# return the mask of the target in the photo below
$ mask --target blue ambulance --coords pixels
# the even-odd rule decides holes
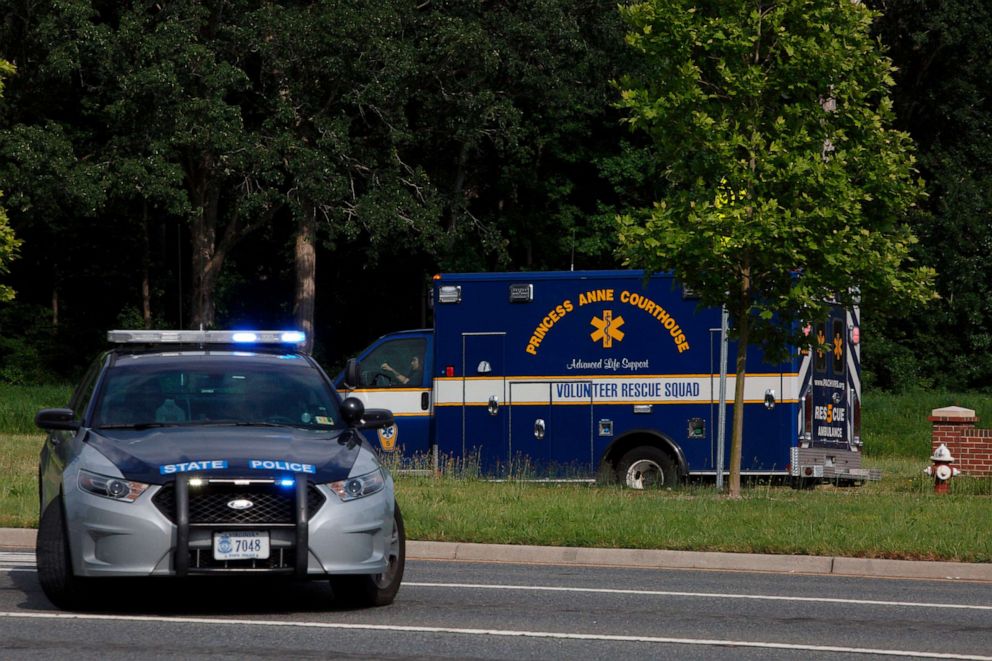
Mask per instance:
[[[339,387],[369,407],[393,410],[396,425],[379,431],[380,448],[439,467],[462,463],[493,477],[569,479],[617,479],[631,487],[673,485],[689,476],[713,476],[729,467],[730,424],[721,443],[718,437],[721,370],[721,310],[704,307],[669,274],[646,275],[638,270],[568,272],[448,274],[435,276],[432,289],[434,328],[391,333],[373,342],[338,377]],[[767,363],[757,347],[747,354],[742,475],[790,477],[805,485],[821,480],[859,482],[879,476],[861,465],[860,412],[861,396],[858,310],[833,307],[830,316],[804,329],[818,340],[813,350],[795,350],[786,362]],[[728,421],[733,402],[734,374],[726,382]],[[734,342],[728,348],[733,366]]]

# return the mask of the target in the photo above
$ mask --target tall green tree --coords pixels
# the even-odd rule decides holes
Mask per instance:
[[[616,154],[622,133],[617,125],[618,113],[610,106],[615,95],[609,81],[618,76],[630,54],[623,51],[623,25],[613,4],[584,0],[535,0],[525,3],[489,3],[461,0],[422,3],[412,22],[419,64],[409,119],[416,135],[410,160],[424,165],[444,204],[441,222],[444,244],[439,259],[443,269],[567,268],[573,250],[583,266],[612,264],[612,228],[604,228],[598,204],[614,200],[598,163]]]
[[[9,273],[9,263],[16,257],[20,242],[9,225],[5,210],[0,206],[0,275]],[[0,97],[2,97],[4,82],[4,78],[15,73],[15,69],[8,61],[0,59]],[[8,286],[0,283],[0,302],[8,301],[14,298],[14,291]]]
[[[297,326],[312,334],[316,305],[316,262],[318,246],[350,246],[373,261],[378,252],[391,245],[417,245],[428,255],[436,249],[438,231],[434,189],[421,166],[407,162],[404,152],[412,137],[405,110],[411,101],[417,61],[414,41],[405,34],[414,8],[407,2],[380,2],[368,6],[344,1],[262,6],[247,19],[239,35],[242,51],[256,53],[257,72],[252,79],[253,112],[259,119],[256,129],[270,147],[266,159],[279,174],[277,196],[282,212],[294,224],[293,259],[295,272],[294,315]]]
[[[909,250],[915,240],[905,223],[905,214],[919,199],[909,135],[891,129],[891,65],[870,33],[874,12],[849,0],[651,0],[622,10],[630,26],[627,42],[649,62],[648,73],[623,79],[622,102],[632,127],[649,133],[664,167],[664,195],[652,208],[620,218],[621,251],[628,263],[651,270],[673,269],[684,284],[698,292],[705,304],[727,306],[737,347],[729,489],[731,497],[739,497],[746,355],[749,345],[760,342],[770,353],[782,353],[795,328],[823,316],[827,299],[848,302],[857,287],[865,297],[893,297],[919,301],[929,297],[932,270],[910,265]]]
[[[954,390],[989,387],[992,381],[992,259],[992,138],[992,78],[987,67],[992,57],[992,5],[982,0],[889,0],[872,2],[885,11],[875,28],[888,47],[895,66],[893,104],[899,127],[909,132],[918,146],[920,170],[927,183],[927,197],[912,220],[920,242],[913,249],[919,260],[936,266],[939,299],[929,306],[926,314],[911,314],[899,309],[871,309],[867,321],[873,341],[865,346],[864,363],[880,386],[895,389],[932,386]]]

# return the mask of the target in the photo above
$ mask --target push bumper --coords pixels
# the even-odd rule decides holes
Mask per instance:
[[[190,517],[190,488],[185,475],[170,487],[152,486],[133,503],[120,502],[88,493],[68,484],[64,492],[70,550],[75,574],[81,577],[185,576],[212,574],[282,574],[313,578],[336,574],[374,574],[384,572],[387,566],[386,550],[393,526],[393,499],[391,483],[380,493],[344,503],[324,485],[309,485],[299,479],[293,492],[293,519],[278,523],[204,523]],[[258,560],[217,561],[213,554],[214,534],[226,530],[268,531],[270,558]],[[162,505],[161,491],[166,488],[174,489],[174,513]],[[312,503],[314,489],[324,498],[316,509]]]

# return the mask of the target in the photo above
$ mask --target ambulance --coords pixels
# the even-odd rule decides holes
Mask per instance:
[[[432,288],[434,328],[390,333],[370,344],[337,378],[339,389],[370,407],[392,410],[396,424],[377,432],[382,452],[399,453],[407,465],[469,466],[492,478],[615,480],[634,488],[675,485],[689,477],[723,475],[729,468],[730,425],[720,423],[731,418],[735,377],[721,368],[721,354],[735,366],[735,343],[721,353],[722,317],[720,308],[705,307],[670,274],[619,271],[447,274],[435,276]],[[860,429],[861,387],[858,309],[833,306],[829,315],[804,329],[818,340],[812,350],[795,348],[785,362],[768,362],[758,347],[749,348],[746,363],[742,475],[790,478],[798,486],[825,480],[852,483],[879,478],[878,471],[862,468]],[[721,375],[725,378],[725,404],[721,406]]]

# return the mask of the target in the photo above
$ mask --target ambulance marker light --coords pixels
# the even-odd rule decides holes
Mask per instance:
[[[455,376],[455,371],[453,366],[450,365],[445,367],[444,373],[445,377],[451,378]]]
[[[461,286],[455,285],[444,285],[439,287],[438,292],[438,299],[440,303],[457,303],[461,302],[462,295]]]

